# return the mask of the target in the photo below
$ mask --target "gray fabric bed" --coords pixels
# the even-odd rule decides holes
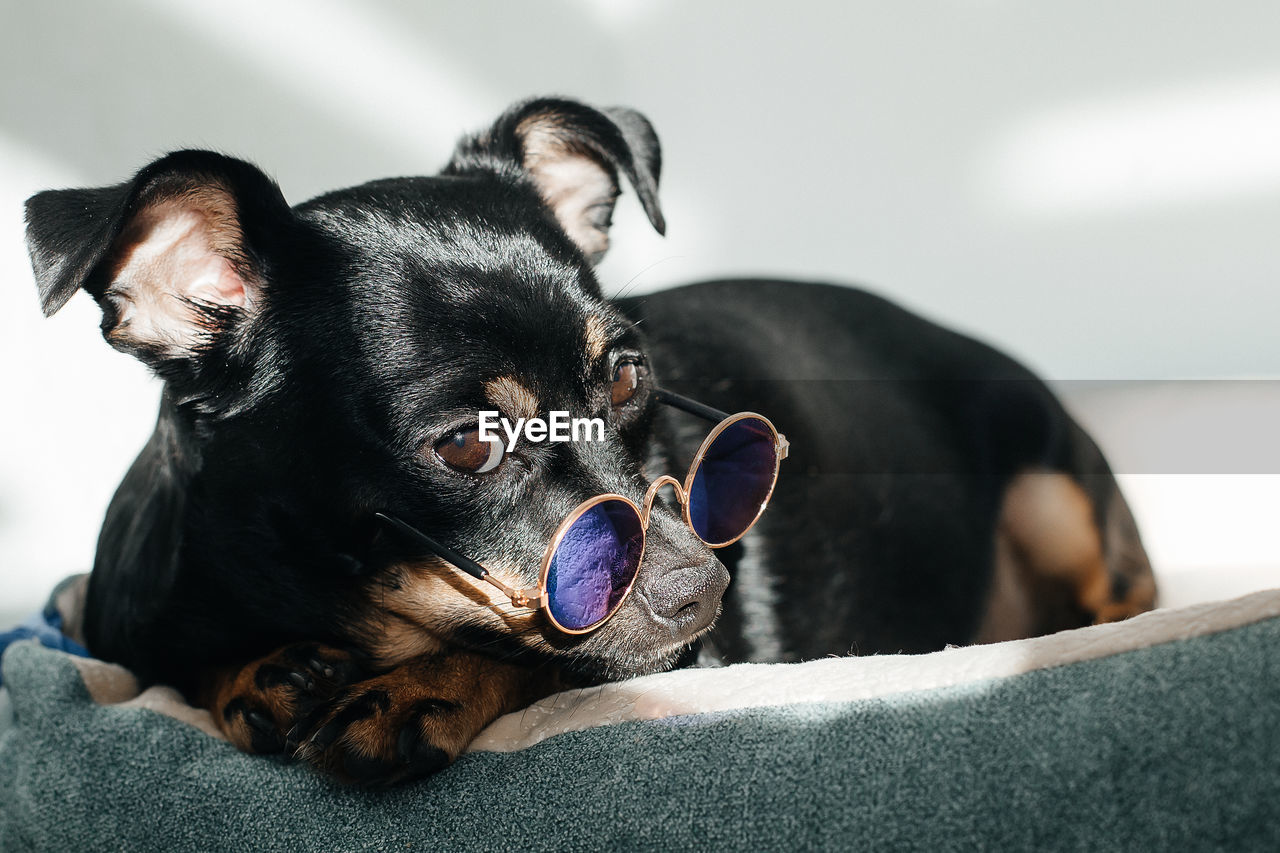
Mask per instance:
[[[500,721],[473,751],[436,778],[384,793],[337,787],[298,765],[243,754],[207,732],[197,713],[185,722],[151,708],[158,706],[63,653],[22,641],[9,648],[2,663],[13,714],[0,728],[0,851],[607,849],[1280,849],[1280,592],[1265,592],[1220,605],[1151,614],[1136,620],[1030,641],[927,655],[741,668],[666,674],[577,696],[560,696]],[[703,680],[713,687],[690,707],[722,707],[709,713],[685,714],[679,696],[699,694]],[[878,685],[843,696],[826,685],[860,680]],[[745,685],[743,702],[723,695],[738,679]],[[638,697],[667,696],[636,714]]]

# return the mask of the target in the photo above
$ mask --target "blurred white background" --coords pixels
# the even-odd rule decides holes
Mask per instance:
[[[0,611],[11,613],[39,605],[56,578],[89,567],[98,525],[111,493],[152,427],[159,388],[141,367],[100,340],[96,306],[81,295],[53,320],[42,320],[22,241],[22,201],[40,188],[117,183],[156,155],[179,146],[211,147],[254,160],[276,177],[292,201],[371,178],[436,171],[460,133],[481,126],[516,99],[550,92],[643,110],[663,142],[667,239],[653,235],[632,201],[620,204],[612,254],[601,268],[606,287],[647,290],[708,276],[759,272],[861,283],[1011,351],[1062,386],[1124,476],[1155,560],[1165,572],[1280,568],[1275,531],[1280,481],[1274,438],[1280,411],[1274,385],[1253,384],[1206,397],[1184,384],[1122,394],[1070,380],[1280,377],[1275,327],[1280,305],[1280,5],[1266,0],[1084,0],[1026,3],[1009,0],[934,0],[909,3],[578,0],[551,2],[340,0],[128,0],[112,3],[10,3],[0,9],[0,394],[5,403],[0,453]],[[1175,456],[1182,445],[1197,463],[1183,467]],[[1153,442],[1174,452],[1143,456]],[[1236,454],[1218,466],[1222,446]]]

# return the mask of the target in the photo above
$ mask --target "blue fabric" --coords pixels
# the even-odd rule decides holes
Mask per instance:
[[[5,632],[0,632],[0,657],[11,643],[24,639],[33,639],[44,646],[82,657],[91,656],[86,648],[63,633],[63,617],[56,607],[55,599],[51,598],[43,610],[34,614],[17,627]],[[0,686],[3,686],[3,677],[0,673]]]

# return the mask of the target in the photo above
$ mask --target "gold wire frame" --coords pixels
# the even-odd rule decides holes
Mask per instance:
[[[738,541],[758,522],[770,500],[777,482],[781,461],[788,455],[789,444],[768,419],[756,413],[743,412],[731,416],[720,422],[704,440],[692,462],[680,495],[682,514],[687,525],[698,535],[694,528],[690,514],[688,497],[698,470],[704,460],[706,452],[723,431],[737,422],[748,419],[755,419],[763,423],[768,429],[774,443],[774,467],[770,486],[755,515],[749,524],[736,537],[721,543],[710,543],[698,536],[708,547],[715,549],[726,547]],[[651,503],[646,496],[646,508]]]
[[[710,548],[719,549],[735,543],[754,527],[767,507],[777,483],[781,462],[789,454],[789,442],[766,417],[752,412],[742,412],[730,416],[717,424],[701,444],[693,459],[683,484],[670,475],[661,475],[651,483],[645,494],[643,508],[627,497],[614,493],[601,494],[583,501],[561,521],[544,553],[537,585],[521,590],[514,589],[490,574],[485,575],[484,580],[495,586],[511,599],[513,606],[540,609],[555,627],[566,634],[579,635],[593,632],[619,610],[632,590],[643,562],[650,516],[654,502],[663,485],[671,485],[676,492],[685,524]],[[546,590],[551,563],[562,539],[581,516],[594,507],[608,501],[619,501],[629,506],[639,517],[641,529],[641,553],[628,586],[610,611],[598,621],[582,629],[573,629],[563,625],[552,615]],[[774,442],[774,467],[770,487],[751,522],[735,538],[719,543],[709,543],[696,532],[690,515],[688,495],[707,450],[726,428],[745,419],[757,419],[767,427]]]

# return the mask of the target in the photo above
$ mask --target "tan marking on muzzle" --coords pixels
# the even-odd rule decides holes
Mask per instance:
[[[435,653],[455,644],[452,638],[461,626],[481,626],[516,637],[533,650],[553,651],[540,634],[544,619],[536,610],[516,607],[494,587],[452,568],[439,559],[402,563],[392,569],[399,577],[394,585],[374,588],[370,595],[371,612],[364,630],[370,650],[381,665],[395,665],[416,656]],[[509,567],[486,565],[492,575],[512,586],[522,587],[528,585],[520,573]]]

